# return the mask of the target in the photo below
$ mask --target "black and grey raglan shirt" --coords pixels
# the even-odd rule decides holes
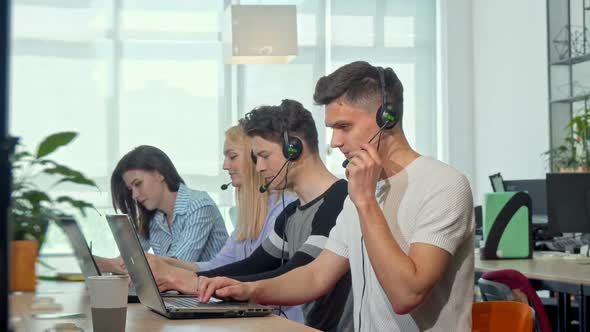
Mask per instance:
[[[210,277],[219,276],[227,276],[242,281],[253,281],[272,278],[309,263],[319,256],[342,209],[344,201],[347,195],[347,182],[343,180],[338,180],[325,192],[310,202],[302,206],[298,200],[286,206],[276,219],[274,230],[261,246],[257,249],[246,259],[208,271],[200,272],[199,275]],[[306,325],[325,331],[337,331],[348,330],[352,312],[351,303],[347,303],[351,286],[350,273],[347,273],[329,293],[303,306]]]

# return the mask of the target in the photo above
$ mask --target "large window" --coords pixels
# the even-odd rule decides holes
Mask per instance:
[[[223,3],[218,1],[195,2],[179,1],[151,2],[139,1],[32,1],[15,1],[13,17],[13,34],[11,132],[20,137],[26,146],[37,144],[42,137],[61,130],[79,131],[79,139],[57,153],[55,158],[84,172],[98,182],[101,191],[85,190],[75,187],[62,187],[57,189],[93,202],[102,214],[112,212],[109,188],[110,173],[121,156],[136,146],[146,144],[157,146],[169,155],[189,186],[209,191],[225,214],[232,201],[231,193],[220,193],[218,184],[227,181],[221,167],[223,130],[231,124],[231,111],[225,108],[223,81],[225,67],[221,60],[221,44],[218,37]],[[103,216],[91,211],[81,224],[96,253],[106,255],[116,254],[116,248]],[[60,232],[52,226],[43,251],[48,253],[69,251],[69,247]]]
[[[79,138],[69,146],[57,152],[55,158],[84,172],[99,184],[101,191],[64,186],[57,190],[94,202],[101,214],[112,212],[109,188],[110,173],[121,156],[137,145],[146,144],[158,146],[169,155],[190,187],[208,191],[227,217],[229,207],[234,204],[232,193],[220,191],[219,185],[227,181],[227,176],[221,168],[223,132],[253,107],[263,104],[278,104],[283,97],[297,99],[313,112],[320,135],[321,153],[332,171],[342,176],[341,153],[327,149],[331,132],[323,127],[323,108],[313,105],[312,96],[316,80],[343,64],[356,60],[365,60],[374,64],[393,67],[405,86],[404,128],[412,144],[423,154],[436,156],[435,75],[435,1],[370,0],[366,1],[269,1],[241,1],[240,4],[295,4],[297,8],[299,55],[290,65],[224,65],[222,61],[221,33],[224,1],[66,0],[15,0],[13,8],[10,130],[12,134],[21,137],[23,143],[31,148],[48,134],[62,130],[79,131]],[[98,255],[114,255],[118,253],[103,216],[89,211],[89,216],[81,221],[85,234]],[[51,226],[43,252],[59,253],[71,250],[60,231]],[[231,223],[226,217],[228,229],[232,229]]]
[[[329,148],[331,130],[324,127],[324,113],[322,108],[314,105],[312,96],[317,79],[345,64],[359,60],[367,61],[374,65],[392,67],[404,85],[404,130],[411,144],[422,154],[436,157],[436,8],[436,1],[373,0],[357,1],[283,1],[279,3],[297,4],[299,49],[299,55],[291,65],[252,65],[238,71],[238,93],[241,97],[240,114],[260,104],[278,104],[282,98],[294,98],[300,100],[314,115],[318,128],[322,154],[330,170],[337,175],[343,177],[344,171],[341,165],[343,158],[340,152]],[[241,4],[276,4],[278,1],[266,0],[262,1],[242,1]]]

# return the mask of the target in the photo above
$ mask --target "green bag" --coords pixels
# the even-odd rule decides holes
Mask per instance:
[[[483,233],[485,245],[481,252],[481,259],[513,259],[532,258],[533,245],[532,240],[532,231],[531,200],[529,195],[525,192],[495,192],[485,194],[485,217],[483,221]]]

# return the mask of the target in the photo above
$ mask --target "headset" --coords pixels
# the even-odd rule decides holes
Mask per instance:
[[[393,100],[390,92],[388,95],[387,91],[391,88],[387,82],[389,81],[394,84],[399,81],[393,69],[389,68],[375,67],[378,73],[381,90],[382,99],[382,103],[376,114],[376,122],[379,127],[379,129],[375,135],[367,142],[370,143],[385,130],[394,128],[399,122],[403,109],[403,95],[396,96]],[[341,165],[346,168],[351,158],[347,158]]]
[[[289,161],[294,161],[298,159],[301,155],[303,150],[303,144],[301,140],[297,137],[288,135],[288,130],[287,125],[285,129],[282,136],[283,136],[282,148],[283,156]]]
[[[252,161],[256,166],[257,162],[257,156],[255,155],[253,150],[249,151],[251,152],[250,155]]]
[[[280,171],[275,176],[267,185],[268,186],[276,177],[281,172],[282,168],[290,162],[295,161],[300,157],[303,150],[303,145],[301,140],[297,137],[288,135],[288,126],[287,124],[283,133],[283,141],[282,148],[283,154],[286,159],[286,161]],[[281,195],[282,201],[282,205],[284,216],[284,225],[282,237],[281,256],[281,268],[284,264],[284,251],[285,241],[288,219],[286,211],[285,200],[285,194],[283,189]],[[284,317],[288,319],[288,318],[282,309],[282,305],[278,307],[279,315],[283,314]],[[289,167],[287,166],[285,173],[285,188],[287,185],[287,180]]]
[[[251,149],[250,153],[250,157],[252,161],[254,164],[255,166],[257,163],[257,157]],[[220,187],[221,190],[227,190],[232,183],[232,181],[229,182],[225,184],[222,184]]]
[[[300,138],[288,134],[289,123],[285,120],[285,126],[282,135],[282,153],[286,160],[285,162],[275,176],[267,183],[260,186],[259,191],[262,193],[266,192],[271,184],[288,164],[299,159],[303,151],[303,144]],[[284,216],[284,227],[282,236],[281,257],[281,268],[284,264],[284,253],[285,239],[288,220],[286,210],[284,189],[281,194],[282,202],[282,212]],[[282,309],[282,306],[278,306],[279,314],[283,314],[285,318],[288,318]],[[251,150],[251,157],[255,164],[257,161],[257,157]],[[286,183],[288,176],[289,167],[287,167],[284,178]],[[279,109],[284,112],[282,104]]]
[[[381,106],[376,114],[376,120],[377,124],[381,130],[391,129],[396,126],[400,119],[403,108],[403,100],[400,96],[392,100],[391,94],[386,92],[391,88],[388,85],[387,81],[394,82],[400,81],[399,80],[393,69],[389,68],[376,67],[379,75],[380,84],[383,101]]]
[[[297,137],[293,136],[289,136],[286,129],[281,136],[283,137],[282,146],[282,152],[284,157],[289,161],[294,161],[298,159],[301,155],[303,150],[303,145],[301,140]],[[257,165],[257,156],[255,155],[253,150],[251,150],[250,156],[253,163]]]
[[[286,160],[285,164],[283,166],[277,174],[278,176],[287,162],[298,160],[297,159],[301,156],[303,149],[303,144],[301,140],[297,137],[288,135],[288,123],[284,130],[282,135],[281,135],[283,139],[281,145],[282,153]],[[270,182],[260,187],[259,190],[262,194],[268,190],[268,186],[273,182],[276,177],[276,175]],[[250,152],[250,157],[252,161],[256,166],[257,163],[257,156],[255,155],[253,149]],[[227,190],[231,182],[221,185],[221,190]],[[281,108],[282,111],[282,105]]]
[[[393,101],[391,100],[392,96],[386,92],[390,89],[387,83],[388,79],[392,84],[396,84],[399,80],[393,69],[389,68],[376,67],[379,76],[381,92],[383,99],[382,104],[376,114],[376,122],[379,127],[378,132],[368,141],[370,143],[385,130],[394,128],[400,120],[403,109],[403,95],[395,96]],[[366,289],[366,274],[365,270],[364,243],[364,238],[361,234],[360,242],[362,261],[362,268],[363,284],[359,308],[359,331],[361,331],[362,325],[362,313],[363,301]],[[343,163],[343,167],[347,166],[350,160],[351,159],[346,159]]]
[[[303,145],[302,141],[297,137],[288,135],[288,123],[286,123],[285,128],[282,134],[282,153],[286,160],[280,169],[272,179],[267,183],[260,186],[259,191],[262,193],[266,192],[271,183],[275,180],[282,171],[287,164],[291,162],[296,161],[301,155],[303,151]],[[257,160],[256,156],[252,151],[251,156],[255,164]],[[281,112],[283,109],[281,105]],[[285,177],[286,180],[286,174]]]

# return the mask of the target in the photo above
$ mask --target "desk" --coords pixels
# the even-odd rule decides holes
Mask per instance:
[[[476,280],[485,272],[507,269],[513,269],[519,271],[531,280],[534,287],[538,289],[544,289],[560,293],[558,306],[560,311],[560,316],[562,319],[558,322],[559,330],[564,331],[568,330],[568,309],[570,305],[569,293],[580,297],[579,315],[580,319],[580,331],[587,331],[590,327],[587,320],[590,316],[589,310],[590,284],[590,258],[576,259],[567,259],[559,253],[535,252],[533,259],[511,260],[480,260],[479,254],[475,254],[475,264]]]
[[[54,324],[61,322],[72,322],[87,332],[92,331],[91,313],[89,303],[89,297],[83,282],[69,282],[43,281],[38,284],[36,293],[11,294],[10,299],[10,316],[16,331],[43,331],[54,326]],[[244,318],[197,319],[185,320],[170,320],[148,309],[137,302],[136,304],[128,304],[126,324],[126,331],[139,331],[143,332],[158,331],[192,332],[259,331],[279,331],[283,332],[318,331],[301,324],[274,315],[266,317]],[[82,312],[86,314],[87,318],[74,318],[43,320],[31,318],[30,305],[34,296],[50,296],[55,298],[57,303],[63,304],[64,309],[60,312],[67,313]]]

